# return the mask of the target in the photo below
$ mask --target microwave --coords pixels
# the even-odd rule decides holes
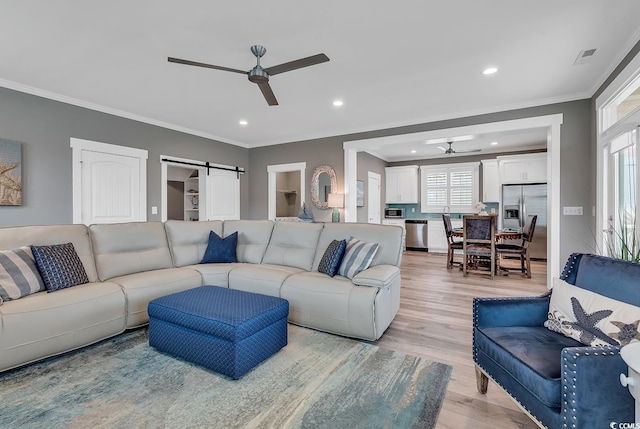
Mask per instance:
[[[400,219],[404,218],[404,208],[385,208],[384,211],[384,217],[387,218],[396,218]]]

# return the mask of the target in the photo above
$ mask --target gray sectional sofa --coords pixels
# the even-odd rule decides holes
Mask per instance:
[[[400,307],[400,266],[402,251],[402,231],[400,227],[349,223],[305,223],[238,220],[232,221],[187,222],[177,221],[117,224],[32,226],[0,228],[0,250],[16,248],[20,246],[73,243],[89,278],[88,283],[48,293],[40,292],[0,304],[0,371],[88,345],[148,323],[147,303],[157,297],[207,284],[286,298],[290,304],[289,322],[340,335],[374,341],[384,333]],[[333,278],[317,271],[322,256],[333,239],[347,239],[353,236],[380,246],[369,268],[350,279],[337,275]],[[237,263],[199,264],[206,250],[210,230],[222,237],[238,232]]]

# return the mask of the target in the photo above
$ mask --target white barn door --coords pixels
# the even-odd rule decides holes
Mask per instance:
[[[235,220],[240,219],[240,181],[237,172],[211,168],[206,178],[206,220]]]
[[[71,144],[73,155],[73,222],[87,225],[101,223],[118,223],[140,221],[146,221],[146,169],[147,151],[143,150],[71,138]]]

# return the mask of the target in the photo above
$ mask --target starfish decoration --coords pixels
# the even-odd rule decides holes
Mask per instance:
[[[0,165],[0,184],[14,190],[19,191],[21,190],[21,185],[14,180],[8,176],[3,174],[17,167],[18,165],[17,163],[13,163],[9,164]]]
[[[587,314],[582,306],[575,297],[571,297],[572,306],[576,322],[571,322],[567,324],[577,330],[581,331],[580,340],[583,344],[591,344],[595,339],[599,339],[611,345],[617,345],[617,341],[608,336],[601,330],[595,326],[598,322],[612,314],[612,310],[600,310],[590,314]]]
[[[638,332],[638,325],[640,324],[640,320],[636,320],[635,322],[627,324],[623,322],[617,321],[611,321],[612,324],[620,329],[619,332],[610,334],[610,337],[618,340],[621,345],[625,345],[629,344],[633,340],[640,340],[640,332]]]

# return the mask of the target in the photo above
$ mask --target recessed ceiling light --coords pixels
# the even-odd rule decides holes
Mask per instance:
[[[343,101],[341,100],[336,100],[334,101],[333,102],[333,106],[339,107],[343,105]]]
[[[417,150],[411,150],[412,155],[413,154],[417,153]]]
[[[498,69],[494,67],[490,67],[486,69],[483,72],[484,75],[490,75],[495,73],[499,70]]]
[[[496,141],[494,141],[489,144],[494,146],[499,144],[498,143],[497,141]]]
[[[247,126],[248,125],[248,121],[244,120],[239,120],[239,122],[238,123],[243,126]]]

